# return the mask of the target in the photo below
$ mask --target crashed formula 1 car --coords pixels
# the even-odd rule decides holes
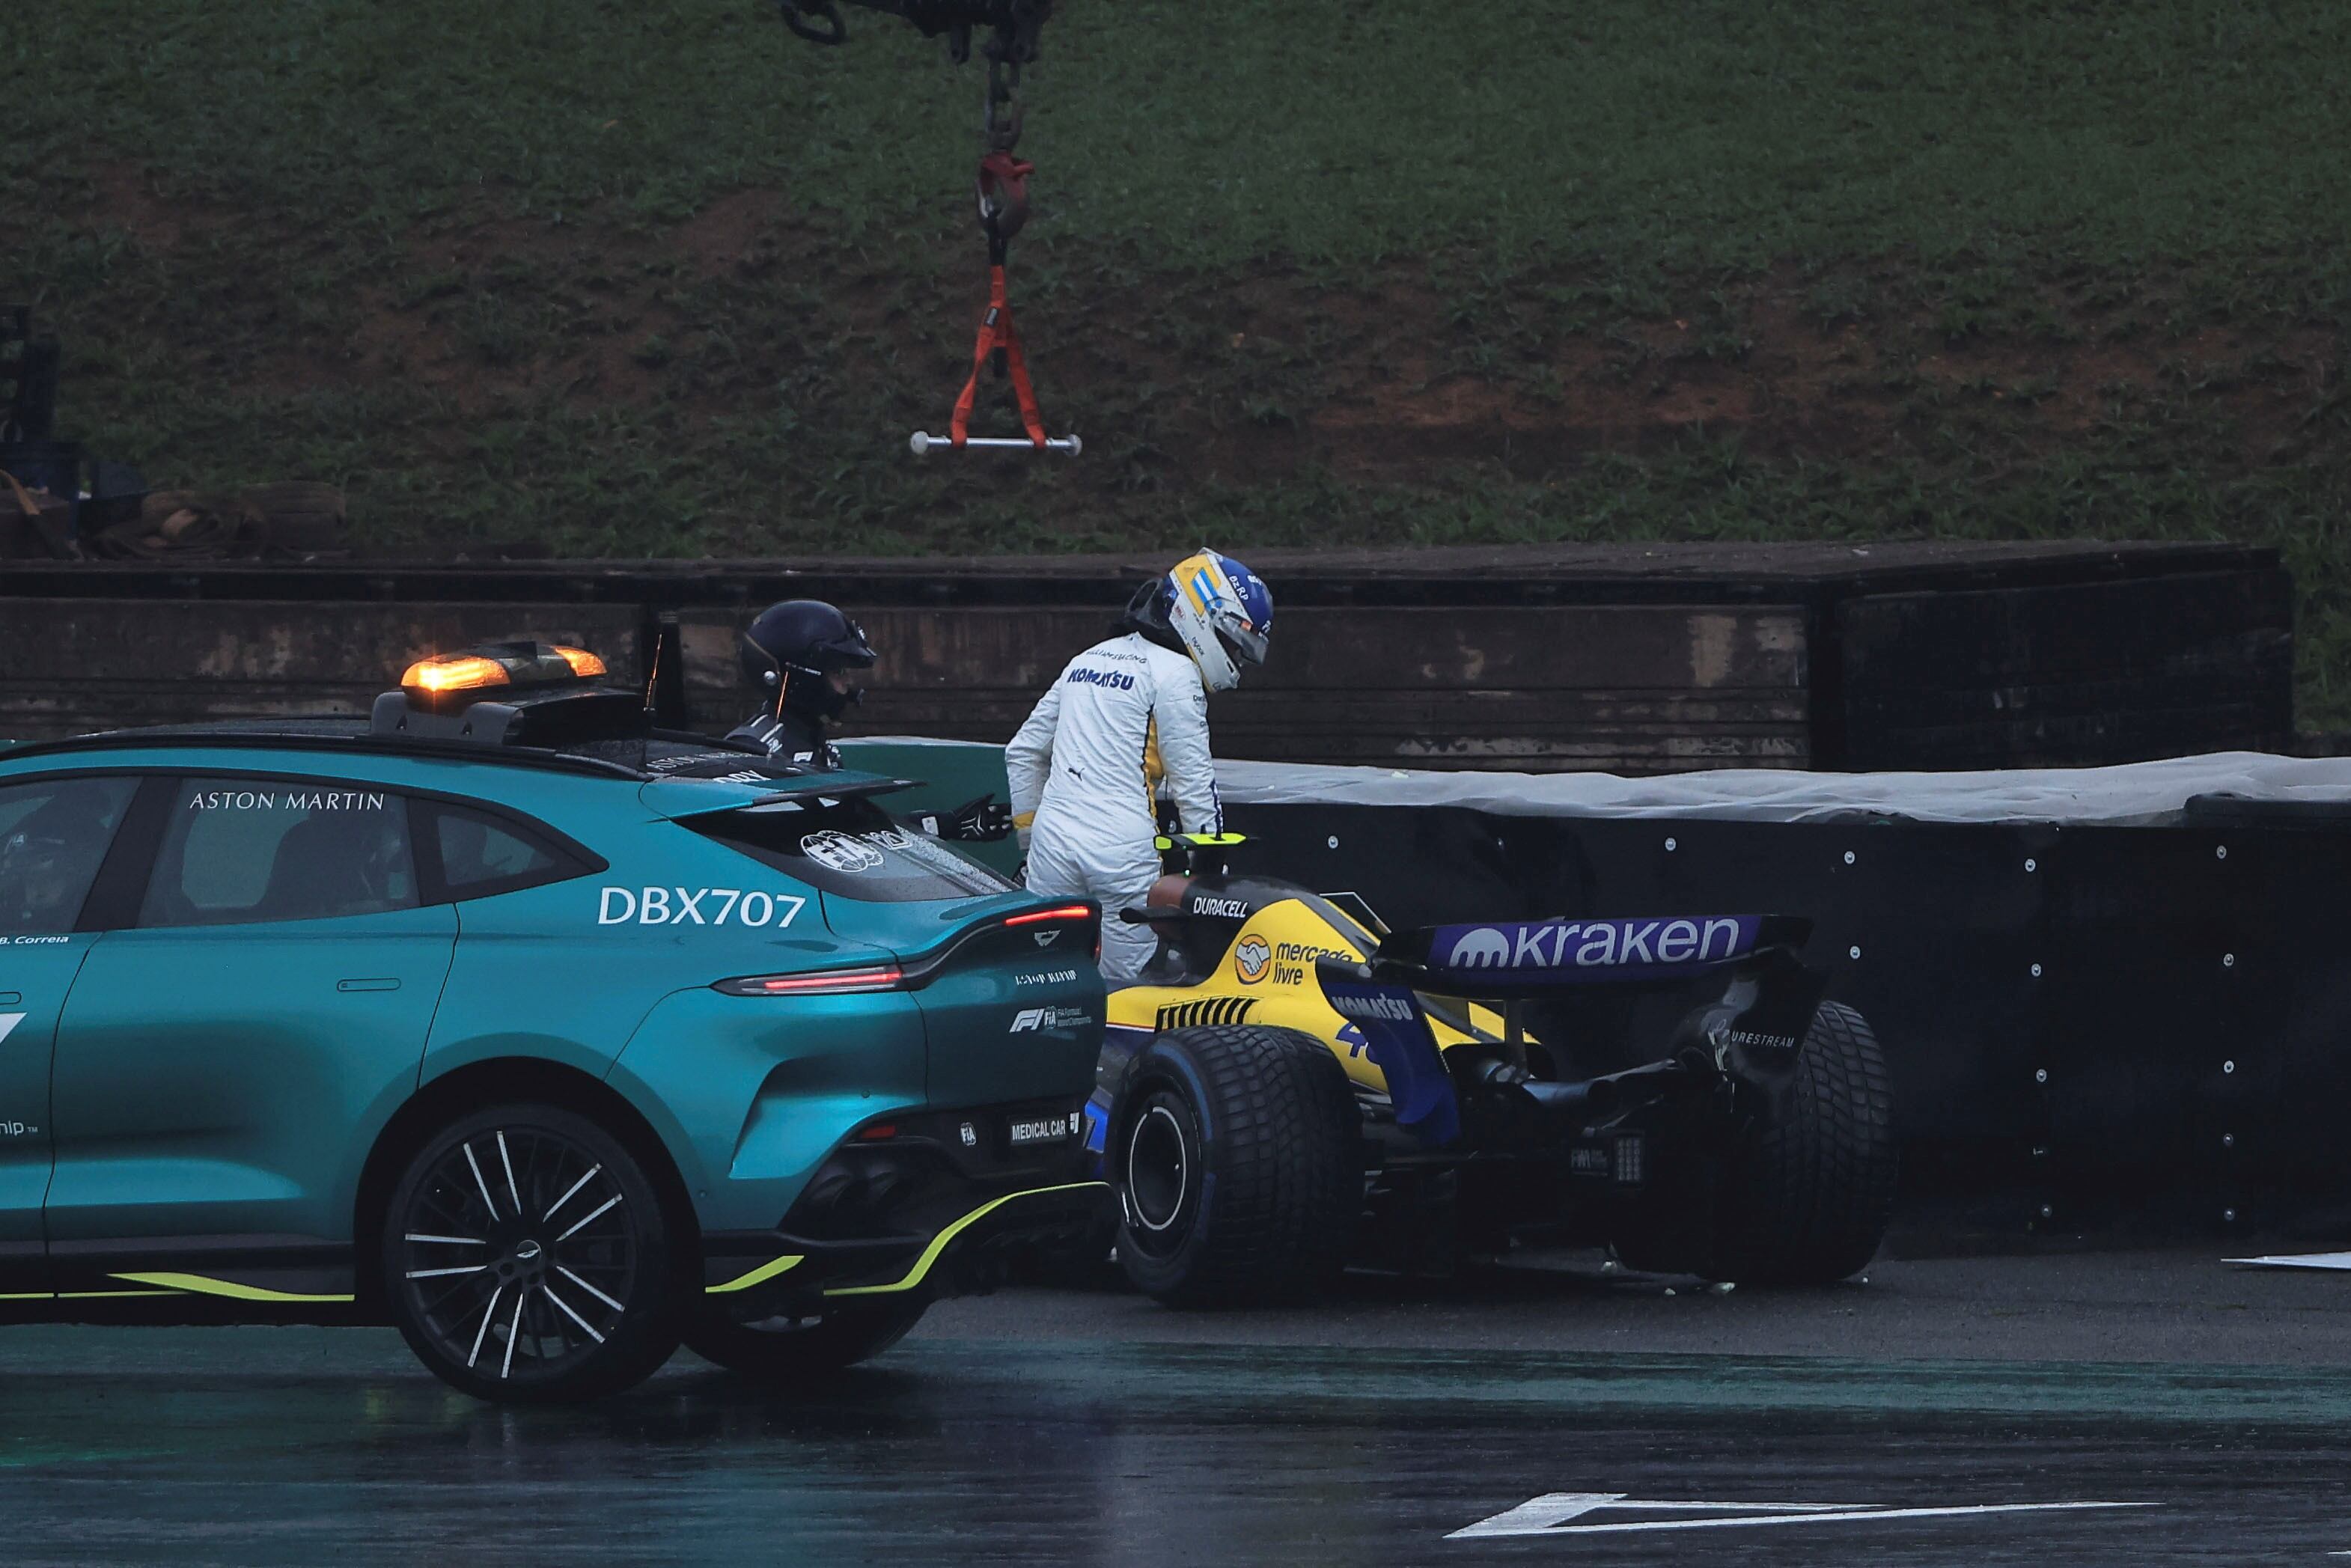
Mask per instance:
[[[1631,1268],[1761,1284],[1829,1283],[1861,1270],[1880,1245],[1894,1197],[1895,1154],[1887,1071],[1877,1041],[1858,1012],[1823,998],[1824,979],[1798,960],[1810,922],[1769,915],[1528,921],[1389,931],[1362,900],[1224,870],[1231,837],[1166,842],[1192,874],[1169,874],[1126,920],[1156,927],[1160,949],[1136,983],[1114,992],[1086,1136],[1123,1203],[1117,1257],[1135,1285],[1168,1303],[1214,1305],[1299,1296],[1354,1260],[1418,1270],[1530,1242],[1608,1246]],[[1587,1062],[1625,1060],[1626,1044],[1527,1027],[1597,988],[1704,988],[1704,998],[1631,1069],[1594,1073]]]

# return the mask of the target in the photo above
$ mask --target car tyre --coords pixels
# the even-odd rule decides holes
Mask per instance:
[[[653,1181],[624,1144],[595,1121],[564,1108],[512,1103],[465,1114],[426,1140],[410,1159],[388,1205],[382,1239],[382,1278],[392,1320],[428,1370],[465,1394],[499,1403],[561,1403],[595,1398],[630,1387],[657,1369],[677,1347],[680,1285],[674,1231]]]
[[[925,1314],[928,1301],[901,1296],[836,1307],[817,1318],[774,1318],[759,1323],[739,1323],[707,1315],[690,1325],[684,1335],[686,1347],[719,1366],[758,1382],[785,1384],[824,1377],[882,1354],[901,1340]]]
[[[1866,1267],[1883,1241],[1895,1199],[1897,1166],[1889,1074],[1875,1032],[1858,1011],[1842,1004],[1825,1001],[1817,1009],[1804,1039],[1782,1112],[1755,1129],[1727,1163],[1715,1204],[1714,1243],[1700,1272],[1709,1278],[1765,1286],[1818,1285],[1842,1281]]]
[[[1252,1026],[1208,1026],[1170,1031],[1136,1056],[1123,1076],[1108,1145],[1108,1172],[1121,1197],[1118,1261],[1134,1286],[1165,1303],[1189,1307],[1230,1306],[1296,1299],[1330,1283],[1344,1262],[1363,1202],[1362,1119],[1345,1072],[1327,1045],[1297,1030]]]

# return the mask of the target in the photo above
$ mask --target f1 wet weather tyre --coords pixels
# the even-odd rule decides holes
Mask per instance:
[[[704,1318],[688,1326],[684,1337],[688,1349],[722,1367],[758,1382],[782,1384],[823,1377],[882,1354],[901,1340],[923,1316],[928,1302],[920,1299],[884,1297],[837,1307],[814,1319],[778,1318],[758,1323],[737,1323],[716,1318]]]
[[[1826,1284],[1855,1275],[1875,1257],[1889,1222],[1896,1191],[1896,1158],[1890,1081],[1882,1051],[1866,1019],[1851,1007],[1826,1001],[1817,1009],[1802,1045],[1794,1079],[1782,1112],[1758,1127],[1727,1162],[1716,1205],[1713,1248],[1702,1272],[1708,1277],[1755,1285]]]
[[[1283,1029],[1238,1025],[1196,1027],[1162,1034],[1131,1062],[1123,1079],[1107,1150],[1109,1173],[1122,1197],[1119,1262],[1134,1286],[1165,1303],[1200,1308],[1298,1299],[1332,1281],[1344,1262],[1363,1201],[1362,1122],[1351,1084],[1330,1048],[1308,1034]]]
[[[558,1403],[595,1398],[633,1385],[665,1362],[679,1343],[681,1280],[672,1230],[653,1182],[623,1143],[586,1115],[547,1104],[511,1103],[465,1114],[423,1143],[394,1188],[382,1228],[382,1277],[392,1317],[416,1354],[442,1380],[474,1396],[503,1403]]]

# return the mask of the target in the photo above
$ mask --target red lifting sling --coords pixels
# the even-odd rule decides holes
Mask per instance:
[[[991,56],[987,126],[988,148],[981,161],[977,178],[978,214],[989,250],[989,299],[977,336],[971,372],[955,404],[948,436],[939,439],[918,430],[909,441],[917,456],[935,447],[1006,449],[1078,454],[1082,445],[1078,436],[1049,437],[1028,369],[1023,347],[1008,300],[1006,272],[1009,243],[1025,223],[1029,213],[1028,183],[1034,165],[1013,155],[1020,118],[1008,89],[1018,81],[1017,64],[1008,69]],[[1026,437],[974,436],[969,428],[984,371],[989,368],[1011,383]]]
[[[1007,295],[1006,261],[1009,239],[1026,219],[1027,204],[1026,183],[1034,165],[1001,150],[984,156],[977,177],[982,221],[990,239],[990,300],[977,334],[972,371],[954,408],[950,443],[959,449],[969,444],[968,424],[984,368],[993,363],[998,375],[1009,378],[1030,446],[1042,452],[1050,445]]]

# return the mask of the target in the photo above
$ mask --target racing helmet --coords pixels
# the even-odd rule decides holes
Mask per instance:
[[[1129,621],[1148,630],[1171,633],[1195,663],[1207,691],[1227,692],[1238,685],[1242,667],[1262,665],[1267,655],[1273,610],[1270,593],[1265,583],[1239,561],[1206,549],[1178,563],[1165,577],[1144,583],[1128,607]]]
[[[862,694],[837,691],[827,676],[871,668],[879,658],[860,625],[831,603],[809,599],[774,603],[757,617],[741,637],[741,664],[747,680],[775,705],[778,715],[788,712],[823,721],[836,717]]]
[[[66,833],[29,823],[0,837],[0,930],[60,931],[71,928],[78,911],[77,896],[84,886],[89,859]]]

